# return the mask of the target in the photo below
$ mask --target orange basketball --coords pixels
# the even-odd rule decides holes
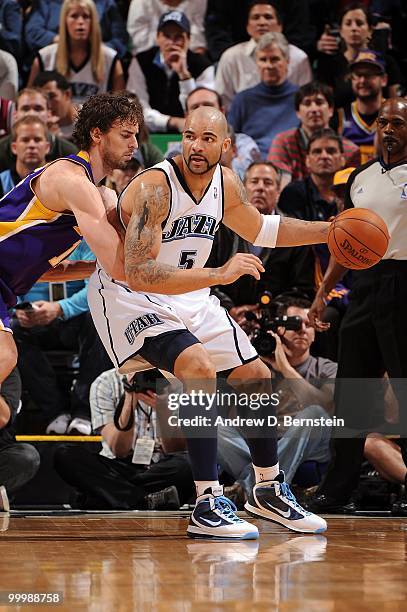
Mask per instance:
[[[347,268],[358,270],[369,268],[379,262],[386,252],[389,241],[389,234],[386,224],[380,216],[371,210],[363,208],[353,208],[345,211],[336,216],[330,227],[328,235],[328,248],[338,263]]]

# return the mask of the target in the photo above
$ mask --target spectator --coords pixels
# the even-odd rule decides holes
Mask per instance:
[[[341,138],[332,130],[325,128],[313,134],[309,140],[306,164],[310,175],[301,181],[295,181],[287,185],[281,193],[279,204],[281,210],[289,216],[310,221],[327,221],[337,214],[337,205],[335,193],[332,189],[335,174],[344,167],[345,162]],[[325,322],[330,323],[332,328],[317,337],[318,354],[335,360],[337,355],[337,341],[339,324],[347,304],[347,298],[349,283],[349,276],[344,283],[339,283],[335,286],[329,299],[330,305],[326,312]],[[315,286],[318,288],[327,269],[329,261],[329,252],[326,244],[312,246],[314,257]]]
[[[230,138],[230,145],[227,150],[222,152],[221,160],[221,165],[233,170],[233,162],[237,155],[236,136],[232,126],[228,123],[227,132],[227,137]]]
[[[237,252],[255,253],[262,261],[265,271],[260,281],[256,281],[253,277],[246,275],[231,284],[215,288],[211,291],[220,299],[222,305],[228,310],[230,314],[240,325],[245,323],[245,313],[249,310],[257,310],[260,294],[266,290],[275,295],[291,290],[295,287],[313,296],[313,257],[311,249],[307,247],[256,248],[246,241],[236,235],[233,231],[221,224],[220,228],[215,236],[214,245],[207,266],[212,267],[221,266]],[[278,171],[271,162],[254,162],[246,171],[244,183],[249,201],[263,214],[275,214],[279,193],[280,177]]]
[[[48,132],[45,124],[36,116],[29,115],[18,120],[13,126],[11,136],[11,149],[16,158],[15,168],[0,172],[0,198],[9,191],[18,183],[40,166],[44,165],[46,156],[49,151],[50,145],[48,138]]]
[[[234,96],[238,92],[253,86],[259,83],[260,77],[257,69],[255,56],[256,46],[261,36],[267,32],[282,32],[282,24],[280,15],[270,0],[253,0],[249,6],[249,11],[247,23],[247,33],[251,37],[249,41],[240,43],[229,48],[222,54],[217,67],[215,85],[222,98],[223,104],[228,111]],[[307,83],[312,80],[312,73],[308,58],[304,51],[289,43],[289,58],[287,79],[292,83],[299,86]]]
[[[387,76],[384,71],[384,64],[379,54],[370,50],[365,50],[360,52],[351,66],[351,75],[352,89],[356,96],[356,100],[339,111],[339,130],[343,135],[359,146],[362,164],[375,157],[375,145],[376,123],[379,110],[383,100],[383,89],[387,82]]]
[[[204,29],[204,21],[207,4],[207,0],[132,0],[129,9],[127,23],[127,30],[130,36],[133,55],[151,49],[156,43],[155,34],[157,30],[158,23],[161,15],[171,9],[176,9],[183,12],[188,19],[191,25],[191,32],[190,49],[197,53],[202,53],[206,51],[206,41]]]
[[[15,119],[16,121],[28,115],[32,115],[37,117],[47,124],[49,119],[48,99],[41,90],[34,88],[27,88],[20,91],[17,97],[16,102]],[[77,152],[77,148],[73,143],[49,133],[50,149],[46,157],[46,162],[51,161]],[[0,139],[0,171],[15,168],[15,156],[12,151],[11,147],[12,137],[9,135]]]
[[[61,8],[63,4],[63,0],[37,0],[27,20],[25,28],[25,37],[26,43],[33,56],[41,49],[54,43],[59,43],[61,32],[59,32]],[[95,0],[95,3],[103,42],[108,46],[117,51],[120,57],[124,57],[127,50],[128,36],[124,22],[118,9],[115,0]]]
[[[10,100],[14,100],[18,90],[18,68],[16,60],[11,54],[6,52],[7,51],[0,50],[0,96]]]
[[[132,92],[136,92],[142,104],[146,123],[150,131],[173,132],[183,132],[185,120],[184,116],[185,102],[187,95],[199,85],[214,89],[214,68],[204,56],[190,51],[189,47],[191,30],[189,21],[183,12],[173,10],[162,15],[158,24],[156,42],[157,46],[136,55],[130,64],[127,88]]]
[[[150,134],[145,122],[143,120],[138,137],[139,149],[134,152],[134,159],[137,159],[140,165],[139,169],[148,168],[164,160],[164,157],[161,150],[154,144],[150,140]],[[138,96],[134,93],[126,91],[127,94],[130,99],[135,100],[138,105],[140,103]]]
[[[340,26],[339,37],[331,34],[329,26],[325,27],[325,31],[317,43],[318,53],[316,73],[318,79],[334,88],[336,106],[343,106],[351,102],[354,97],[347,77],[350,65],[355,59],[361,50],[367,48],[373,32],[371,16],[365,6],[360,2],[351,2],[343,11],[339,20]],[[385,93],[386,97],[393,97],[398,95],[398,89],[401,78],[400,71],[396,62],[392,56],[385,55],[385,71],[388,75],[388,87]]]
[[[74,104],[80,104],[87,100],[90,95],[111,91],[123,90],[125,85],[123,67],[116,51],[102,43],[97,11],[93,0],[64,0],[60,15],[59,36],[58,41],[39,50],[31,69],[28,84],[31,85],[40,71],[49,70],[56,70],[64,76],[71,83],[73,100]]]
[[[247,18],[251,0],[213,0],[208,0],[208,6],[205,24],[209,52],[213,61],[217,61],[225,50],[230,46],[248,39],[246,28]],[[284,27],[284,33],[290,43],[308,51],[312,43],[312,32],[309,27],[309,14],[308,3],[303,0],[274,0],[273,4],[281,16]]]
[[[16,0],[3,0],[0,4],[0,49],[6,51],[12,55],[15,59],[19,60],[21,57],[22,31],[22,16],[19,4]]]
[[[162,405],[156,411],[157,399],[154,384],[142,374],[135,374],[135,384],[130,384],[114,370],[109,370],[98,377],[91,387],[90,403],[94,430],[102,434],[103,448],[99,455],[92,454],[82,447],[60,447],[55,453],[55,467],[62,478],[81,493],[78,503],[81,508],[106,509],[177,509],[191,497],[194,487],[190,465],[185,450],[184,440],[160,438],[158,427],[164,432],[169,431],[165,421],[171,413]],[[139,442],[140,438],[152,440],[147,458],[139,457]]]
[[[282,172],[282,188],[291,181],[301,180],[306,178],[309,174],[306,159],[308,142],[313,133],[329,126],[329,122],[334,112],[334,105],[333,96],[329,87],[322,83],[312,82],[300,88],[295,95],[295,105],[297,116],[301,123],[299,127],[282,132],[275,137],[269,150],[268,159],[274,163]],[[360,165],[360,154],[358,146],[344,137],[342,141],[346,164],[356,166]]]
[[[51,117],[49,121],[52,126],[51,128],[52,132],[66,139],[71,140],[73,128],[77,113],[77,109],[72,102],[72,91],[70,83],[60,74],[56,71],[45,71],[39,73],[36,77],[33,84],[47,95]]]
[[[12,118],[15,111],[15,107],[14,103],[10,100],[0,97],[0,138],[5,135],[11,132]]]
[[[251,137],[242,133],[234,133],[236,149],[232,161],[232,168],[240,177],[243,180],[245,172],[250,164],[260,159],[260,151],[257,145]],[[198,87],[188,95],[186,102],[186,115],[201,106],[208,106],[216,108],[224,112],[219,94],[214,90],[203,87]],[[181,142],[174,143],[170,143],[165,156],[173,156],[177,154],[181,154]]]
[[[38,283],[20,299],[31,304],[31,309],[16,309],[13,324],[14,337],[18,347],[18,366],[20,370],[24,387],[44,417],[46,432],[59,434],[72,433],[87,435],[91,433],[89,398],[90,386],[99,374],[110,367],[111,363],[101,345],[91,318],[87,301],[87,281],[72,281],[65,283]],[[57,349],[79,351],[79,372],[72,390],[71,399],[64,396],[59,388],[56,375],[45,351]],[[83,240],[70,256],[70,260],[95,260],[94,255]]]
[[[282,417],[289,417],[315,419],[328,418],[333,411],[333,401],[334,387],[332,381],[336,376],[337,364],[329,360],[311,355],[310,350],[315,338],[315,330],[310,326],[307,316],[310,302],[299,297],[286,297],[279,306],[275,314],[301,317],[302,323],[301,328],[297,331],[286,330],[281,336],[274,334],[276,342],[276,351],[271,355],[261,357],[271,369],[273,381],[273,391],[279,393],[280,402],[277,408],[277,416],[280,424],[278,428],[279,438],[278,442],[279,462],[285,474],[287,482],[291,483],[300,465],[306,461],[314,461],[320,476],[330,459],[329,445],[331,434],[331,427],[322,425],[285,426]],[[218,459],[220,466],[234,477],[246,494],[250,494],[254,479],[248,446],[238,430],[232,426],[221,425],[218,431]]]
[[[277,32],[269,32],[262,36],[256,46],[256,60],[261,82],[255,86],[237,93],[232,103],[228,116],[228,120],[236,132],[244,132],[253,138],[259,146],[262,157],[266,158],[272,141],[279,132],[299,125],[294,106],[294,98],[297,87],[293,85],[287,80],[288,60],[288,44],[284,36]]]
[[[280,210],[288,216],[300,219],[318,221],[326,221],[337,213],[335,196],[331,188],[335,173],[344,167],[345,163],[342,140],[331,128],[323,128],[313,134],[309,140],[306,160],[306,164],[309,174],[304,180],[292,182],[285,187],[280,196],[279,205]]]
[[[35,476],[40,464],[40,457],[38,452],[32,445],[25,443],[16,443],[13,424],[21,403],[21,383],[17,368],[14,369],[1,385],[0,390],[0,484],[0,511],[9,511],[9,505],[7,491],[13,494]]]

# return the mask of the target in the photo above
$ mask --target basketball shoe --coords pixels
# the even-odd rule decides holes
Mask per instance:
[[[223,496],[223,486],[207,488],[203,495],[199,496],[196,501],[196,505],[192,513],[187,530],[187,535],[194,538],[229,539],[237,539],[246,540],[257,539],[259,535],[257,527],[240,518],[235,514],[236,510],[236,506],[230,500]]]
[[[267,481],[261,482],[255,485],[249,498],[244,507],[247,513],[254,517],[264,519],[278,523],[294,531],[300,532],[321,533],[327,529],[326,521],[322,518],[312,513],[307,511],[298,503],[289,486],[285,481],[284,473],[281,470],[275,481]]]

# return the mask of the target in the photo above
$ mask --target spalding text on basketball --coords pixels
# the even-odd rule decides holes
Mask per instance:
[[[363,251],[366,252],[366,249],[362,248],[358,250],[353,247],[346,238],[345,238],[341,244],[340,242],[340,246],[344,249],[344,253],[348,253],[354,259],[360,262],[365,265],[372,265],[374,262],[374,260],[368,258],[363,255]]]

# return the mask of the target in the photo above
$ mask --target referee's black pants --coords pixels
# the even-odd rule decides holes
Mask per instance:
[[[340,328],[338,370],[335,391],[336,417],[345,419],[345,429],[338,427],[334,430],[331,448],[333,458],[319,492],[342,502],[347,501],[358,483],[365,439],[369,432],[379,430],[384,424],[384,385],[381,377],[387,372],[399,404],[399,421],[395,432],[406,438],[407,406],[407,261],[385,260],[368,270],[356,272],[349,306]]]

